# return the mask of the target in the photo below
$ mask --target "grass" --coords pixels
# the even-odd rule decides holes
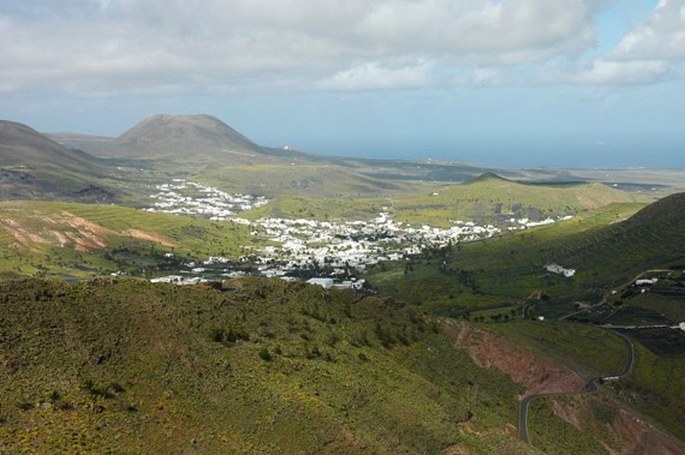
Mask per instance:
[[[540,218],[583,212],[613,203],[634,201],[635,197],[600,184],[536,185],[519,183],[498,178],[484,178],[468,183],[439,188],[435,185],[408,181],[386,183],[371,177],[360,178],[353,170],[329,166],[291,166],[260,165],[218,170],[200,177],[207,183],[231,191],[243,191],[248,188],[249,192],[274,196],[270,204],[244,215],[251,218],[263,216],[312,218],[319,219],[371,219],[382,210],[391,212],[397,220],[414,225],[426,224],[439,227],[450,227],[453,220],[475,220],[482,223],[502,223],[511,218]]]
[[[364,175],[352,167],[322,164],[254,164],[252,165],[240,165],[217,169],[203,173],[194,178],[200,182],[214,186],[226,191],[263,195],[272,198],[277,196],[340,197],[375,197],[383,195],[409,193],[435,186],[415,180],[398,181]]]
[[[249,211],[241,213],[241,217],[250,219],[267,218],[296,218],[313,219],[323,221],[339,221],[368,220],[376,218],[388,202],[382,199],[341,197],[331,198],[323,198],[299,196],[278,196],[265,205]]]
[[[604,454],[610,453],[607,449],[595,436],[593,431],[585,428],[580,429],[567,422],[553,412],[552,399],[548,398],[539,398],[531,404],[529,412],[529,435],[531,443],[547,454],[567,454],[571,453]]]
[[[553,297],[564,298],[581,295],[588,289],[587,281],[598,281],[606,275],[600,275],[593,261],[589,260],[583,264],[586,269],[579,269],[577,278],[569,279],[544,272],[543,266],[548,262],[562,260],[567,251],[580,251],[611,222],[624,219],[643,206],[639,204],[612,204],[576,217],[572,220],[539,227],[509,235],[478,242],[457,245],[445,254],[416,260],[411,271],[405,274],[405,264],[386,264],[375,267],[368,274],[369,281],[383,293],[412,302],[424,302],[429,311],[447,315],[497,304],[523,302],[532,294],[541,291]],[[602,273],[608,268],[602,264]],[[625,251],[622,256],[625,261]]]
[[[7,275],[36,275],[86,277],[121,270],[137,274],[148,273],[175,261],[165,257],[171,251],[178,260],[205,260],[210,256],[221,256],[236,259],[246,251],[261,244],[259,239],[250,235],[248,228],[238,224],[213,222],[202,219],[147,212],[111,205],[79,204],[56,202],[5,202],[0,205],[0,224],[4,225],[0,232],[0,268]],[[30,240],[18,242],[11,232],[17,232]],[[78,251],[79,242],[83,242],[86,250]]]
[[[520,183],[487,175],[463,184],[448,186],[430,193],[413,196],[400,197],[392,201],[398,220],[416,224],[421,223],[444,226],[449,225],[449,220],[474,220],[482,222],[491,222],[502,221],[513,217],[517,219],[526,218],[540,219],[577,213],[599,208],[614,203],[626,203],[636,200],[633,196],[597,183],[587,184],[544,185]]]
[[[541,354],[552,354],[560,358],[566,363],[573,364],[590,376],[609,376],[619,374],[623,368],[626,354],[623,340],[610,332],[590,325],[557,321],[536,322],[519,320],[507,323],[486,325],[487,329],[514,342],[518,345],[525,346]]]
[[[518,405],[514,396],[521,391],[502,374],[477,367],[463,350],[455,349],[434,323],[407,306],[387,300],[360,298],[348,292],[333,292],[324,300],[319,287],[264,279],[248,279],[230,283],[235,292],[222,292],[207,286],[185,287],[155,285],[139,280],[106,279],[68,285],[63,282],[28,280],[0,283],[0,352],[3,368],[0,386],[0,451],[80,451],[123,452],[198,451],[202,453],[249,452],[399,453],[434,453],[457,446],[475,453],[490,453],[498,447],[508,447],[516,453],[536,453],[500,429],[516,422]]]
[[[634,369],[626,384],[618,387],[618,392],[634,407],[654,421],[662,425],[665,429],[679,438],[685,441],[685,428],[682,424],[682,417],[685,412],[685,384],[682,379],[685,375],[685,357],[669,358],[657,356],[638,343],[634,343],[636,356]]]
[[[623,341],[590,325],[549,321],[553,317],[568,313],[576,300],[597,304],[607,295],[611,302],[622,295],[621,290],[630,286],[635,278],[650,269],[682,269],[685,244],[682,211],[684,194],[672,196],[640,211],[641,204],[615,204],[578,216],[571,221],[520,232],[511,236],[456,247],[447,255],[417,260],[412,270],[405,273],[404,265],[384,264],[370,271],[367,278],[382,294],[422,303],[425,311],[461,317],[468,310],[472,320],[481,315],[487,323],[490,315],[519,309],[524,303],[533,314],[544,314],[548,319],[542,324],[523,321],[485,324],[483,326],[512,340],[532,347],[540,353],[551,354],[592,374],[619,372],[625,357]],[[683,440],[682,416],[685,409],[684,361],[682,356],[672,352],[670,357],[656,355],[640,344],[636,341],[636,365],[632,377],[614,386],[617,399],[637,409],[659,426]],[[633,323],[645,321],[645,311],[679,317],[681,312],[677,279],[656,288],[653,296],[637,296],[624,299],[623,308],[616,314]],[[570,279],[544,272],[543,265],[552,261],[578,269],[576,275]],[[507,308],[489,309],[497,304],[512,304]],[[611,290],[618,290],[617,297],[611,297]]]

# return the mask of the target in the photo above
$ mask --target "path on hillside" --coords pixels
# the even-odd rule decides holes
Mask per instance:
[[[610,296],[615,295],[607,290],[604,295],[600,302],[591,305],[560,317],[559,316],[559,320],[564,320],[581,313],[583,313],[603,305],[606,303]],[[622,285],[614,288],[615,291],[622,290],[632,285],[643,276],[647,274],[656,273],[668,273],[673,272],[673,270],[663,269],[650,269],[652,270],[647,270],[640,273],[636,276]]]
[[[530,443],[527,424],[530,404],[534,399],[542,397],[559,396],[566,396],[580,394],[593,393],[598,391],[598,383],[618,380],[627,376],[631,373],[634,365],[634,348],[630,339],[622,333],[607,329],[607,330],[623,339],[626,350],[626,359],[622,370],[619,375],[613,376],[608,376],[594,377],[587,380],[584,390],[573,392],[568,392],[546,393],[530,395],[523,398],[520,405],[519,416],[519,439],[523,442]]]

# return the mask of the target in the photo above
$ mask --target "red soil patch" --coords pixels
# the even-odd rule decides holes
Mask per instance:
[[[158,234],[145,231],[137,229],[129,229],[125,231],[124,230],[123,234],[131,237],[160,244],[164,246],[171,247],[176,247],[180,245]]]
[[[513,381],[524,386],[526,395],[552,393],[570,393],[585,391],[585,380],[573,370],[551,359],[540,357],[514,345],[507,340],[464,324],[447,321],[443,327],[445,332],[459,345],[465,348],[475,363],[486,368],[495,368],[511,377]],[[571,404],[567,405],[556,399],[551,400],[552,411],[558,416],[581,431],[592,432],[603,426],[604,430],[602,434],[609,437],[601,442],[611,454],[622,455],[654,454],[663,455],[685,454],[685,444],[677,439],[663,433],[639,418],[618,402],[605,404],[616,411],[616,416],[611,423],[602,423],[594,417],[591,408],[596,395],[579,395],[570,395]],[[509,428],[509,434],[514,435]]]
[[[169,247],[178,247],[177,243],[158,234],[136,229],[130,229],[120,234],[66,211],[59,214],[46,215],[38,212],[0,218],[0,229],[5,231],[15,239],[11,246],[15,248],[24,248],[31,249],[37,244],[64,247],[72,245],[75,250],[82,252],[107,248],[107,238],[112,235],[122,235],[160,244]]]
[[[458,334],[457,343],[466,348],[474,362],[484,368],[495,368],[511,377],[513,381],[524,386],[526,390],[526,395],[546,393],[564,393],[582,391],[585,387],[585,381],[581,376],[571,369],[550,359],[538,357],[527,351],[512,345],[509,341],[479,329],[464,325]]]

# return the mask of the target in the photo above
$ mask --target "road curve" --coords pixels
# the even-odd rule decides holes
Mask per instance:
[[[616,376],[609,376],[595,377],[588,379],[585,385],[585,389],[580,391],[574,392],[547,393],[530,395],[523,398],[520,404],[519,417],[519,438],[522,442],[529,443],[528,427],[527,422],[530,404],[535,398],[550,396],[564,396],[580,394],[593,393],[598,391],[598,383],[608,378],[615,380],[628,376],[632,371],[634,364],[634,348],[630,339],[625,335],[619,332],[612,330],[607,330],[623,339],[626,350],[626,359],[622,370],[620,374]]]

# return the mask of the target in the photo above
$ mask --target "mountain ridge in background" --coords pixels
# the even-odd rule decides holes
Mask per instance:
[[[83,151],[70,149],[62,145],[45,135],[24,124],[12,121],[0,120],[0,196],[5,199],[55,199],[99,201],[110,200],[115,197],[115,192],[106,180],[112,175],[112,170],[101,160]]]
[[[86,170],[95,171],[99,170],[94,158],[86,154],[69,149],[45,135],[40,133],[29,126],[21,123],[4,120],[0,120],[0,165],[5,166],[11,166],[32,164],[37,165],[51,165],[66,168],[70,170]]]

